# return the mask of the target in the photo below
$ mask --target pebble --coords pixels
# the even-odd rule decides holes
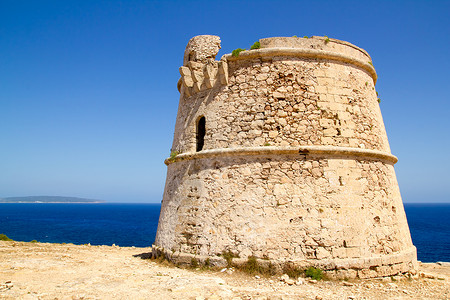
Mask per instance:
[[[345,286],[354,286],[354,284],[349,282],[344,281],[343,284]]]
[[[286,282],[286,280],[289,280],[289,276],[287,274],[283,274],[280,278],[280,281],[282,281]]]
[[[398,287],[397,284],[393,283],[387,283],[388,286],[392,288],[397,288]]]
[[[294,285],[295,284],[295,280],[291,279],[292,278],[287,278],[289,279],[285,280],[285,283],[289,285]]]
[[[393,275],[391,279],[395,281],[398,281],[403,279],[403,277],[396,275],[394,277]]]
[[[421,272],[420,274],[419,272],[420,277],[431,279],[435,279],[435,276],[433,274],[425,273]]]

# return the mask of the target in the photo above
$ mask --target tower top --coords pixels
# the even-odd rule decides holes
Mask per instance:
[[[215,57],[219,51],[221,47],[221,41],[219,36],[211,35],[199,35],[191,38],[187,45],[185,50],[184,55],[183,65],[186,66],[189,61],[192,61],[205,63],[210,62],[215,60]]]

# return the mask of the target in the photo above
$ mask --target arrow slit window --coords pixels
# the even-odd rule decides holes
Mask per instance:
[[[204,145],[204,140],[206,128],[206,121],[204,116],[201,116],[197,122],[196,141],[196,151],[198,152],[202,150]]]

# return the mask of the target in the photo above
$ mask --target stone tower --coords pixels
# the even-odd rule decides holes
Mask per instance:
[[[412,243],[393,165],[398,161],[391,153],[375,89],[377,75],[367,52],[347,42],[323,37],[302,38],[280,37],[260,39],[260,49],[240,52],[237,56],[228,54],[216,62],[215,57],[220,48],[220,37],[207,35],[193,37],[186,47],[178,88],[181,94],[180,98],[171,157],[166,160],[168,170],[154,250],[156,255],[163,252],[171,261],[188,264],[192,258],[218,265],[226,263],[221,253],[230,251],[238,255],[234,263],[242,263],[250,256],[279,267],[289,263],[299,267],[316,266],[335,277],[362,278],[391,275],[416,269],[416,250]]]

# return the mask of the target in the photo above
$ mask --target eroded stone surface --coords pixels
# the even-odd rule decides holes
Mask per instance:
[[[261,40],[262,49],[240,53],[241,57],[223,56],[220,62],[188,62],[187,69],[180,70],[183,82],[172,150],[185,154],[191,154],[188,159],[168,161],[168,172],[156,242],[157,246],[174,260],[190,261],[190,257],[218,259],[223,251],[233,251],[243,259],[252,256],[279,264],[293,262],[300,266],[316,265],[326,269],[334,277],[358,277],[362,278],[391,275],[413,270],[416,265],[416,251],[412,243],[392,162],[376,156],[366,158],[329,152],[327,155],[314,155],[302,150],[295,154],[280,154],[277,148],[309,146],[359,149],[358,151],[374,150],[390,156],[390,150],[374,86],[376,76],[370,63],[370,56],[363,50],[346,42],[322,38],[272,38]],[[250,149],[269,146],[268,151],[244,155],[195,155],[198,145],[197,121],[205,116],[206,130],[201,151],[223,149]],[[189,77],[194,84],[190,87]]]

